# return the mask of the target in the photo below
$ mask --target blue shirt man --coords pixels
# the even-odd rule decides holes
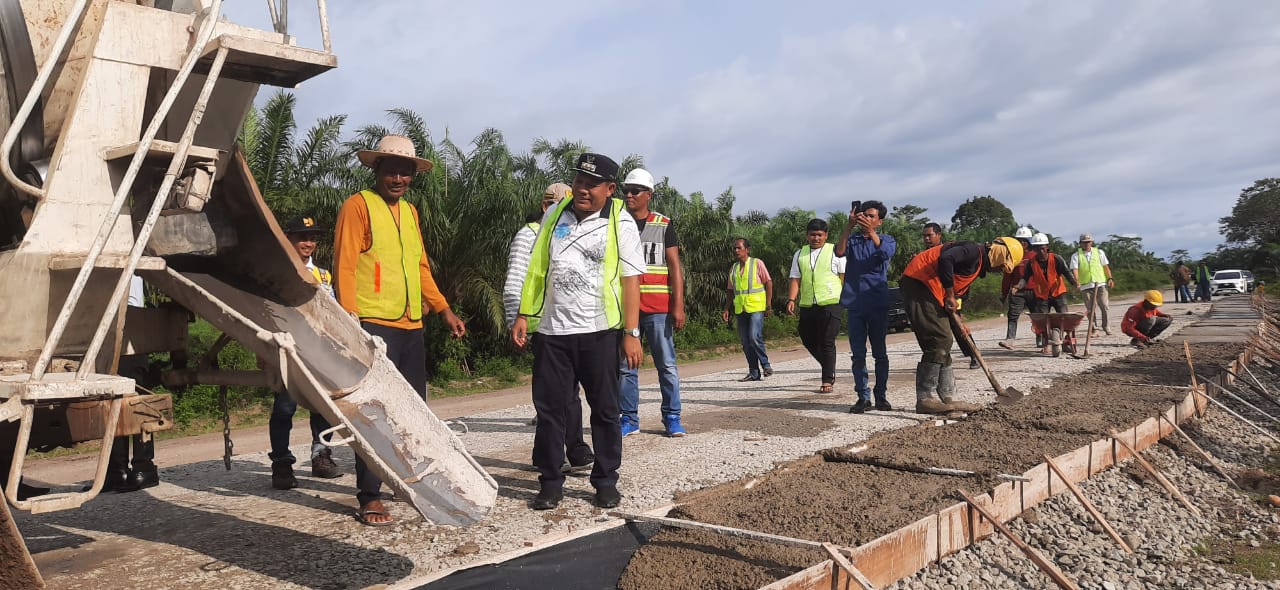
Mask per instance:
[[[884,411],[893,409],[886,396],[889,367],[886,345],[889,298],[887,275],[889,263],[897,249],[893,236],[879,234],[878,230],[887,214],[887,208],[880,201],[867,201],[850,211],[848,224],[836,246],[835,254],[847,258],[840,304],[846,309],[857,403],[849,409],[851,413],[862,413],[872,408],[871,393],[875,398],[874,409]],[[869,340],[875,362],[875,379],[874,391],[868,387],[866,355]]]

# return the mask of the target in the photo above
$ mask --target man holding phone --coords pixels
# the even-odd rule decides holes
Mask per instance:
[[[879,201],[852,201],[847,226],[835,246],[835,255],[846,259],[845,271],[840,303],[846,310],[857,401],[849,411],[853,413],[862,413],[873,407],[871,399],[873,392],[875,398],[874,409],[884,411],[893,409],[886,396],[889,367],[886,345],[889,299],[887,275],[889,264],[896,251],[896,243],[892,235],[879,235],[878,230],[887,214],[887,207]],[[874,390],[868,387],[868,373],[866,367],[867,342],[870,342],[875,363],[875,381]]]

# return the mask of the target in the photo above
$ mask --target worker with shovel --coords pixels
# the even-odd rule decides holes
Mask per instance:
[[[1009,272],[1023,258],[1022,244],[1014,237],[1001,237],[985,244],[967,241],[953,242],[927,249],[914,257],[906,268],[900,283],[910,321],[922,354],[916,370],[917,413],[934,414],[977,410],[977,405],[954,401],[955,382],[950,353],[953,337],[949,321],[957,309],[957,297],[965,294],[974,280],[993,268]],[[935,392],[941,401],[933,399]]]
[[[1140,349],[1155,343],[1155,338],[1169,327],[1172,322],[1171,316],[1160,311],[1159,307],[1163,305],[1163,297],[1161,292],[1157,290],[1145,291],[1143,300],[1131,306],[1124,316],[1121,323],[1121,329],[1124,334],[1131,336],[1130,345]]]

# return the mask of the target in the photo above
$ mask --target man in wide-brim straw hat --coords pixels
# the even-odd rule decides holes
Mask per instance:
[[[466,326],[451,310],[449,304],[436,286],[423,244],[418,210],[404,199],[416,174],[431,170],[432,162],[418,156],[412,140],[403,136],[389,135],[382,138],[375,149],[358,151],[359,162],[375,171],[374,187],[349,197],[339,211],[335,229],[334,256],[336,295],[341,306],[359,320],[363,330],[385,340],[388,356],[411,386],[425,399],[427,390],[426,351],[423,336],[423,317],[425,310],[439,313],[455,338],[465,336]],[[380,500],[381,482],[357,455],[355,463],[361,522],[375,527],[394,523]]]

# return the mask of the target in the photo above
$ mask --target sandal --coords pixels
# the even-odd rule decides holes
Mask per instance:
[[[396,524],[396,520],[375,521],[368,518],[371,516],[388,516],[388,512],[382,504],[380,500],[374,500],[362,505],[356,516],[357,520],[364,525],[374,527],[383,527]]]
[[[816,392],[822,394],[828,394],[833,392],[833,383],[822,383],[821,388]]]

